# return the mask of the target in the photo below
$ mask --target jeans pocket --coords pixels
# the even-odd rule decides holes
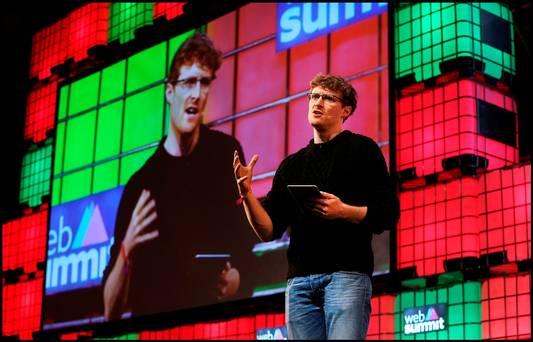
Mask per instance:
[[[294,281],[295,278],[289,278],[287,281],[287,288],[291,286]]]

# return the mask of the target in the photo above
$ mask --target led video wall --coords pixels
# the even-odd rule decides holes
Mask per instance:
[[[128,190],[127,184],[141,167],[154,155],[169,129],[169,108],[165,98],[165,79],[174,54],[184,41],[196,31],[204,31],[224,54],[223,62],[210,88],[203,123],[212,130],[222,132],[235,138],[242,148],[244,160],[249,161],[254,153],[261,157],[254,170],[253,189],[257,197],[264,197],[269,189],[276,169],[283,158],[307,145],[312,137],[312,130],[307,121],[307,93],[310,80],[319,72],[336,74],[347,78],[359,93],[358,108],[343,128],[372,137],[389,160],[387,4],[249,4],[205,25],[149,47],[87,76],[70,79],[58,85],[51,176],[51,197],[43,308],[43,330],[104,322],[103,275],[110,261],[115,240],[115,227],[121,199]],[[239,254],[245,256],[246,264],[229,259],[240,272],[240,288],[234,296],[220,300],[197,282],[197,292],[182,304],[160,308],[152,313],[171,311],[284,292],[285,287],[286,251],[290,237],[286,234],[279,240],[260,244],[249,226],[245,233],[239,237],[218,234],[211,238],[221,244],[235,240]],[[112,4],[109,10],[109,39],[124,43],[132,39],[133,28],[152,22],[145,13],[154,11],[149,5],[122,10],[134,13],[131,22],[122,22],[118,14],[126,4]],[[206,261],[179,259],[186,269],[176,269],[176,262],[168,262],[164,272],[183,272],[184,276],[194,280],[195,268],[210,269],[214,289],[217,275],[225,265],[215,260]],[[390,269],[388,232],[374,237],[375,274],[386,273]],[[216,249],[207,236],[186,242],[192,234],[182,230],[181,237],[187,246],[197,246],[197,254]],[[210,207],[194,202],[175,208],[176,213],[196,213],[201,222],[210,215]],[[121,318],[147,314],[126,303]],[[178,296],[185,288],[154,291],[164,300],[165,296]],[[228,155],[228,185],[233,186],[232,155]],[[245,223],[244,211],[232,201],[226,211],[237,211]],[[282,32],[293,34],[292,40],[286,37],[282,46],[280,42]],[[214,159],[221,157],[214,146],[211,153]],[[294,28],[297,22],[302,24],[299,33]]]

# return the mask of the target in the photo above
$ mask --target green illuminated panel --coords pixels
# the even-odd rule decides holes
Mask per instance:
[[[104,69],[103,68],[102,74],[99,103],[102,104],[106,102],[120,97],[124,95],[125,70],[126,64],[125,60],[115,64]]]
[[[164,101],[164,85],[158,86],[126,98],[124,123],[123,146],[123,153],[139,147],[159,141],[162,137],[163,127]]]
[[[92,163],[93,159],[96,111],[93,111],[71,119],[67,122],[64,158],[64,166],[63,171],[66,172],[86,165]]]
[[[119,173],[118,169],[119,163],[117,159],[95,166],[94,170],[93,185],[92,193],[96,193],[112,189],[118,186],[118,177]]]
[[[69,101],[68,115],[76,114],[94,107],[97,105],[100,73],[96,73],[73,83],[72,83],[70,92]]]
[[[485,63],[485,74],[500,79],[503,71],[515,75],[514,34],[512,16],[510,11],[506,4],[496,3],[416,3],[402,6],[396,13],[395,41],[396,57],[396,78],[414,73],[416,81],[421,81],[437,76],[441,73],[439,66],[441,62],[464,56],[472,57]]]
[[[52,180],[52,188],[51,205],[54,206],[60,204],[61,190],[61,186],[62,178],[57,178]]]
[[[63,162],[64,143],[65,129],[65,123],[58,123],[56,130],[56,142],[55,147],[54,166],[54,170],[53,172],[54,176],[62,172]]]
[[[91,179],[92,169],[88,168],[80,171],[69,174],[63,177],[62,182],[61,203],[72,201],[90,195],[91,185]]]
[[[98,119],[96,135],[95,158],[95,162],[114,156],[120,153],[120,136],[122,124],[123,108],[122,100],[100,108],[98,112]]]
[[[395,339],[408,340],[462,339],[481,339],[481,286],[480,282],[470,281],[469,282],[459,283],[447,287],[424,289],[400,293],[396,298],[395,311]],[[404,323],[403,313],[405,309],[426,306],[439,303],[443,303],[447,305],[446,325],[447,329],[441,331],[423,332],[416,334],[409,334],[407,335],[403,333]]]
[[[126,156],[122,158],[121,162],[120,179],[120,185],[125,185],[130,178],[145,162],[155,151],[156,147],[150,148]]]
[[[58,115],[58,121],[59,121],[63,119],[67,116],[68,94],[70,87],[69,85],[61,87],[60,92],[59,100]]]
[[[111,3],[110,6],[109,29],[109,42],[119,39],[122,44],[135,38],[134,33],[135,29],[152,23],[153,13],[153,3]]]
[[[164,42],[137,54],[129,58],[128,65],[127,80],[127,84],[126,88],[128,93],[149,85],[155,82],[163,80],[165,76],[166,46],[167,42]]]
[[[36,145],[31,146],[28,153],[23,157],[22,164],[19,202],[21,203],[28,202],[29,206],[32,207],[42,204],[41,196],[50,194],[50,183],[52,163],[52,140],[48,139],[43,147],[39,147]]]
[[[194,29],[179,35],[171,39],[170,38],[169,45],[167,62],[167,66],[166,70],[168,71],[172,62],[175,53],[185,40],[193,35],[196,31]]]
[[[139,333],[129,333],[131,334],[127,334],[120,336],[112,337],[98,338],[98,337],[93,339],[96,340],[138,340],[139,338]]]

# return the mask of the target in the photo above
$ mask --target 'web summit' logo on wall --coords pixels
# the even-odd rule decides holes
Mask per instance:
[[[435,304],[428,306],[406,309],[404,312],[404,331],[405,335],[437,331],[446,329],[446,304]]]
[[[280,327],[261,329],[257,330],[256,333],[256,339],[259,340],[287,340],[288,338],[288,334],[287,327],[285,326],[280,326]]]
[[[124,187],[114,189],[88,197],[53,207],[51,211],[50,228],[48,240],[48,253],[45,289],[47,295],[65,291],[99,285],[105,268],[109,260],[109,250],[113,243],[114,225],[119,202]]]

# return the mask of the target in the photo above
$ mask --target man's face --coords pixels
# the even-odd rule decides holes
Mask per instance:
[[[202,66],[195,62],[191,64],[185,64],[181,66],[177,83],[174,85],[167,83],[165,93],[167,102],[170,104],[171,126],[177,133],[182,134],[190,133],[199,128],[207,101],[212,75],[211,70]]]
[[[350,107],[342,105],[341,97],[341,93],[318,86],[311,90],[310,95],[308,111],[308,120],[311,125],[314,128],[321,131],[342,127],[343,119],[350,115]]]

